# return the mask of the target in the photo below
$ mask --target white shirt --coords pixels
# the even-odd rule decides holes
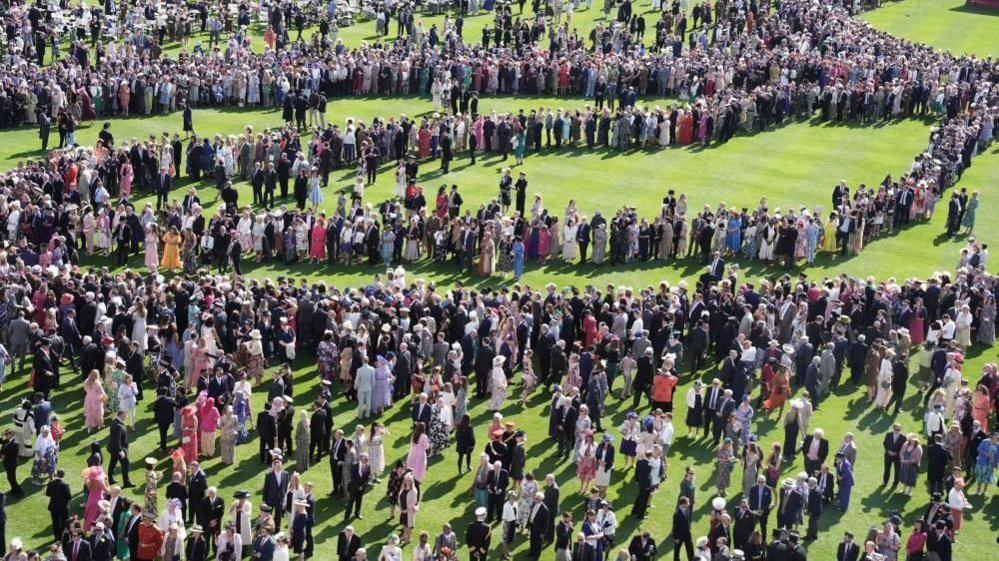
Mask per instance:
[[[517,504],[508,501],[504,503],[502,515],[502,520],[505,522],[512,522],[516,521],[517,517]]]

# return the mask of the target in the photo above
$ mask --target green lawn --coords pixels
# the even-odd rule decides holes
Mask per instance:
[[[643,216],[653,216],[667,188],[688,194],[691,209],[719,203],[755,207],[764,192],[773,207],[828,207],[832,187],[839,179],[876,185],[886,173],[899,174],[925,145],[930,123],[908,120],[879,127],[860,128],[800,122],[709,148],[677,148],[636,153],[569,151],[528,156],[523,170],[530,176],[530,191],[542,193],[553,212],[560,212],[570,197],[588,214],[599,207],[609,213],[622,204],[636,205]],[[901,512],[907,526],[922,513],[927,499],[923,485],[911,499],[880,489],[881,458],[880,439],[893,419],[869,410],[861,390],[846,384],[820,405],[811,426],[823,427],[835,446],[847,430],[856,433],[859,451],[853,502],[846,516],[831,508],[823,514],[821,538],[809,546],[813,559],[830,559],[844,529],[863,537],[869,526],[880,524],[890,512]],[[808,271],[813,277],[845,271],[854,275],[901,278],[952,269],[964,240],[941,240],[945,210],[941,208],[931,224],[919,224],[896,236],[876,241],[859,256],[844,262],[824,260]],[[694,536],[707,532],[707,507],[714,490],[713,449],[678,437],[669,459],[668,476],[647,519],[640,524],[626,516],[635,493],[631,473],[616,472],[609,494],[620,515],[619,543],[639,529],[648,529],[660,544],[662,559],[670,555],[669,520],[684,465],[697,469],[698,505]],[[701,265],[687,259],[678,263],[596,268],[555,262],[545,267],[529,267],[524,282],[538,289],[544,283],[642,286],[696,276]],[[503,413],[528,433],[528,467],[539,477],[554,472],[562,486],[563,509],[572,510],[579,521],[581,500],[572,465],[554,462],[554,448],[547,440],[547,396],[540,390],[523,406],[509,399]],[[443,523],[452,520],[460,537],[474,507],[469,490],[472,475],[456,476],[453,449],[430,464],[417,528],[435,534]],[[69,430],[59,459],[76,491],[91,439],[82,428],[80,377],[66,372],[66,384],[53,401]],[[504,164],[492,155],[471,166],[462,154],[447,177],[438,177],[435,164],[423,165],[420,181],[430,192],[443,182],[459,184],[471,209],[496,194],[499,170]],[[992,541],[999,526],[999,497],[971,497],[974,505],[957,549],[957,559],[991,558]],[[303,476],[317,486],[317,559],[328,559],[335,551],[335,536],[343,526],[343,502],[324,497],[332,485],[326,463],[309,468]],[[8,503],[8,537],[21,535],[31,547],[45,547],[51,539],[42,489],[27,486],[28,497]],[[999,147],[994,147],[968,170],[959,186],[982,191],[977,237],[994,240],[999,226],[990,218],[999,208],[990,187],[999,183]],[[260,494],[263,469],[256,461],[256,442],[238,447],[236,465],[224,468],[214,459],[204,462],[212,485],[218,485],[228,502],[237,488]],[[337,99],[329,105],[329,119],[415,114],[431,110],[429,99]],[[281,125],[279,112],[198,110],[193,118],[199,134],[238,133],[248,124],[257,130]],[[252,276],[293,275],[352,287],[369,280],[381,268],[248,265]],[[365,501],[365,520],[352,522],[364,536],[372,560],[392,530],[383,484],[372,490]],[[118,140],[180,130],[180,115],[113,119],[113,131]],[[0,132],[0,169],[39,154],[35,129]],[[140,422],[131,451],[134,479],[140,479],[142,456],[154,455],[169,469],[157,452],[148,397],[140,409]],[[386,447],[388,463],[407,455],[409,406],[397,404],[384,418],[392,434]],[[566,99],[482,98],[480,111],[552,106],[577,107],[585,101]],[[317,392],[315,361],[303,354],[297,363],[296,405],[308,404]],[[420,261],[410,274],[447,285],[483,282],[451,267],[439,268]],[[921,432],[922,407],[915,394],[921,379],[914,366],[909,396],[898,419],[908,430]],[[978,50],[997,35],[986,30],[973,32],[966,22],[956,37],[969,43],[963,48],[933,37],[922,38],[942,47],[973,49],[983,54],[996,51]],[[10,376],[0,407],[9,413],[25,391],[25,372]],[[972,350],[965,371],[974,379],[984,363],[998,360],[996,348]],[[386,165],[377,184],[366,193],[374,202],[394,193],[392,169]],[[753,424],[764,446],[784,437],[774,418]],[[356,421],[352,406],[336,401],[336,425],[350,433]],[[334,190],[348,186],[353,171],[336,172],[324,208],[335,206]],[[615,397],[608,402],[609,426],[619,426],[630,404],[620,404]],[[372,34],[373,22],[340,31],[352,45]],[[916,19],[933,29],[937,4],[926,1]],[[476,426],[485,427],[490,415],[481,401],[469,408]],[[77,133],[82,145],[93,144],[98,127],[87,127]],[[750,277],[776,272],[749,262],[744,268]],[[467,37],[478,29],[489,18],[482,16],[466,22]],[[991,26],[997,19],[943,11]],[[915,4],[907,2],[869,15],[873,19]],[[682,435],[683,404],[678,398],[677,435]],[[680,397],[695,376],[684,369]],[[517,558],[527,554],[526,538],[518,538]],[[253,403],[258,410],[267,388],[258,388]],[[792,475],[803,467],[798,459],[783,472]],[[587,29],[581,22],[598,11],[576,14],[581,29]],[[250,202],[247,185],[240,185],[241,201]],[[26,479],[30,466],[22,465],[20,475]],[[491,558],[498,558],[498,533]],[[476,436],[482,445],[486,435],[479,429]],[[205,184],[202,198],[213,190]],[[107,260],[89,259],[90,266]],[[542,559],[554,558],[549,548]],[[712,370],[695,374],[712,377]]]
[[[973,54],[983,57],[999,55],[999,42],[995,41],[999,34],[999,9],[966,5],[965,0],[897,0],[883,2],[883,8],[863,14],[862,18],[883,30],[916,42],[928,44],[939,49],[949,50],[956,55]]]

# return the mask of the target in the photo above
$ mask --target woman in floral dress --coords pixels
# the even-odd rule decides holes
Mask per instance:
[[[31,472],[33,481],[40,484],[46,479],[52,478],[55,472],[58,459],[58,445],[52,434],[51,428],[47,425],[42,425],[34,444],[34,459]]]
[[[182,255],[184,273],[189,275],[196,273],[198,267],[196,250],[197,244],[197,239],[190,230],[186,230],[183,235],[183,239],[181,251]]]
[[[726,438],[716,455],[716,459],[718,471],[716,482],[717,494],[724,497],[731,482],[731,476],[735,462],[733,448],[733,444],[731,438]]]
[[[337,347],[334,341],[332,332],[325,332],[323,339],[319,344],[317,350],[317,356],[320,373],[323,380],[332,380],[338,364]]]
[[[96,429],[104,428],[105,403],[108,397],[99,378],[99,374],[97,370],[92,370],[89,375],[84,385],[85,397],[84,403],[85,411],[85,424],[89,433]]]
[[[435,455],[441,452],[451,445],[450,438],[451,427],[453,423],[451,418],[452,412],[450,407],[443,404],[443,400],[438,398],[433,407],[432,415],[428,431],[431,446],[430,449],[430,454]]]
[[[295,430],[295,444],[296,448],[295,452],[296,464],[296,468],[298,472],[303,472],[309,468],[310,464],[310,450],[309,446],[310,436],[310,419],[307,411],[300,411],[299,416],[299,420]]]

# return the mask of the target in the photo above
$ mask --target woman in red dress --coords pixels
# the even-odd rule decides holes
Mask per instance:
[[[418,137],[419,157],[422,159],[429,157],[430,151],[431,134],[429,129],[426,124],[422,124],[418,132]]]
[[[184,451],[185,458],[189,458],[196,459],[198,450],[198,436],[199,432],[198,421],[196,414],[196,405],[188,405],[181,410],[182,447]]]
[[[687,145],[693,143],[693,115],[688,111],[684,110],[679,119],[678,142],[683,145]]]

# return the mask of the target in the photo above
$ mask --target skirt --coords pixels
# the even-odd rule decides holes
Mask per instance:
[[[596,477],[594,483],[597,487],[609,487],[612,471],[611,469],[606,469],[602,467],[599,467],[596,472]]]
[[[621,441],[619,448],[620,453],[626,456],[631,457],[636,457],[637,444],[634,440],[630,440],[626,439]]]

